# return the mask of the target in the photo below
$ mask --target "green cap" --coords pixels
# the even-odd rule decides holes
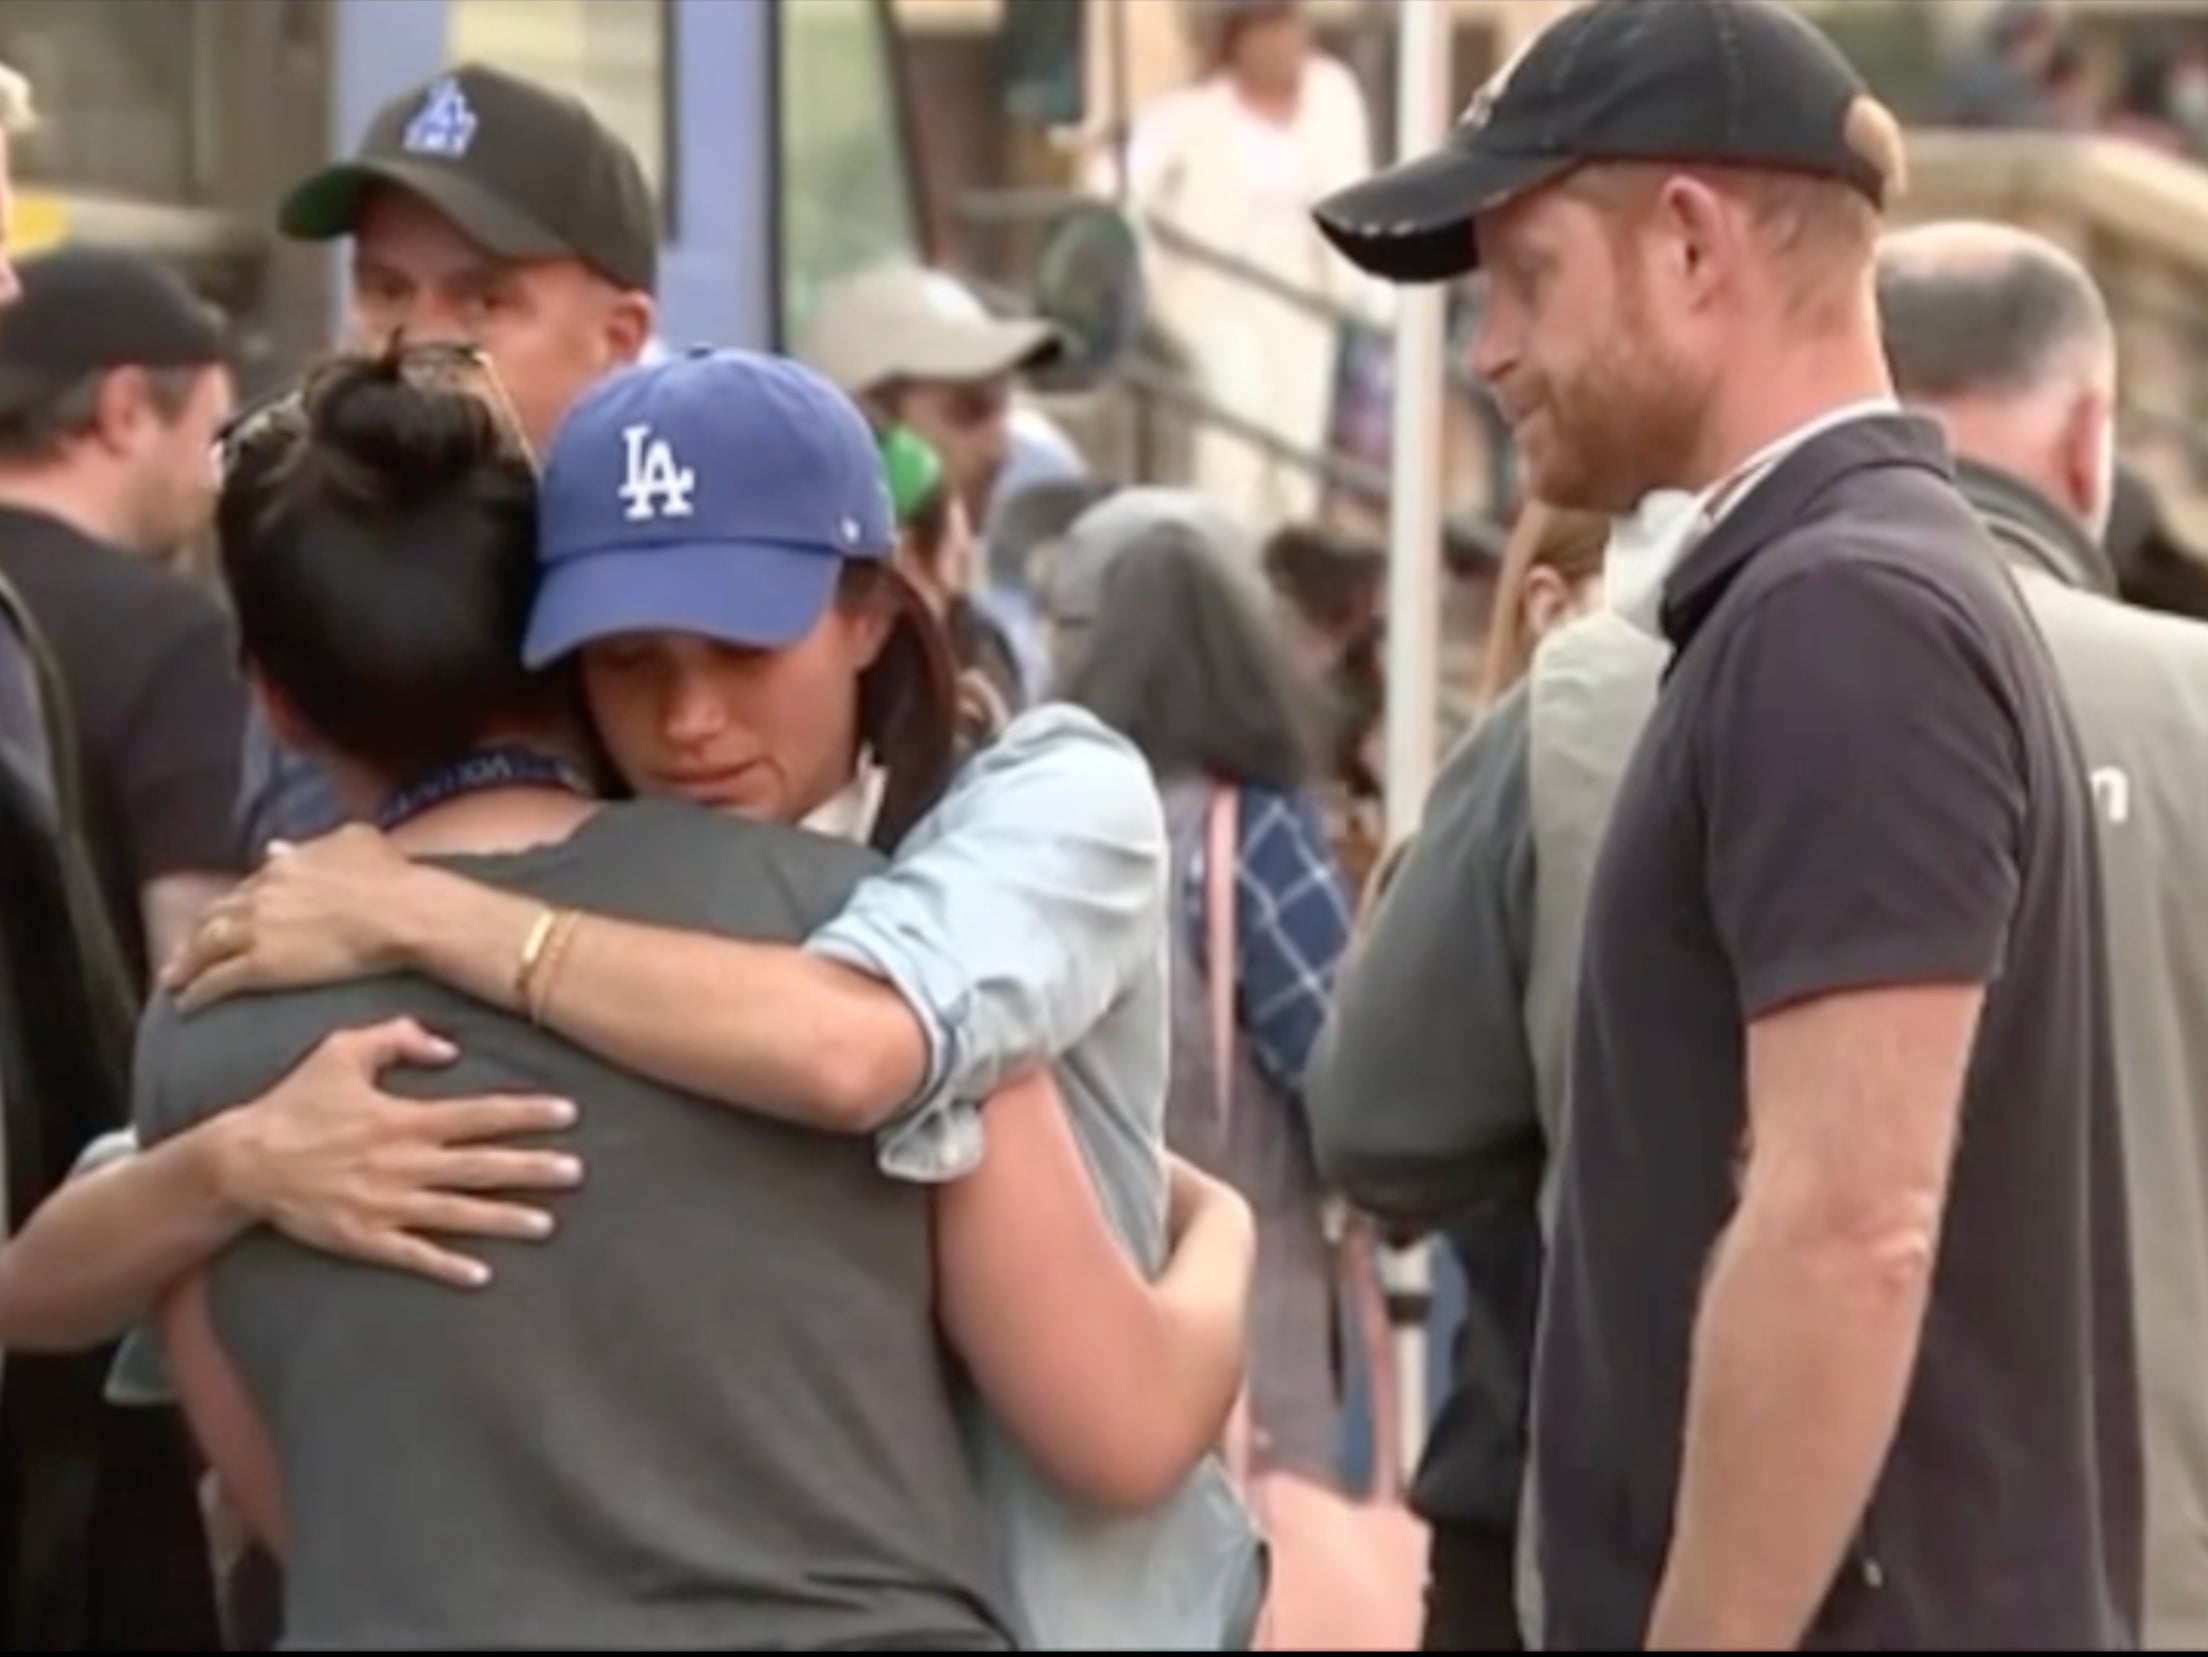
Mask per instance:
[[[944,464],[935,448],[905,426],[889,428],[880,441],[881,456],[888,479],[895,518],[900,526],[908,525],[916,511],[940,486],[944,477]]]

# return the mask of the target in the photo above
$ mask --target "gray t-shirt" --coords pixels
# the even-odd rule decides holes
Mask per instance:
[[[216,1326],[279,1448],[292,1530],[286,1628],[293,1646],[326,1648],[1004,1649],[988,1539],[934,1323],[928,1191],[881,1179],[868,1143],[789,1128],[638,1080],[529,1025],[408,976],[230,1003],[187,1019],[158,1003],[141,1035],[138,1123],[148,1143],[265,1091],[331,1032],[409,1015],[452,1037],[463,1056],[444,1072],[393,1072],[386,1085],[419,1097],[547,1090],[578,1102],[586,1186],[557,1205],[562,1233],[552,1245],[490,1245],[495,1283],[477,1295],[323,1256],[261,1231],[227,1252],[210,1279]],[[835,911],[878,859],[840,842],[670,804],[607,808],[562,846],[452,866],[562,905],[761,940],[797,941]]]

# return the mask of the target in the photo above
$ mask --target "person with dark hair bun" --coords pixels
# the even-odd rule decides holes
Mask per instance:
[[[542,494],[480,359],[439,349],[336,362],[233,434],[219,518],[251,679],[288,737],[318,753],[395,850],[540,909],[497,1007],[394,973],[183,1013],[164,997],[140,1037],[137,1179],[258,1111],[288,1067],[331,1032],[409,1023],[444,1037],[389,1083],[426,1113],[475,1097],[572,1101],[568,1134],[489,1151],[412,1215],[419,1233],[485,1233],[478,1270],[420,1238],[395,1252],[351,1236],[228,1229],[221,1258],[166,1293],[163,1333],[186,1409],[253,1533],[285,1562],[287,1640],[331,1649],[579,1643],[594,1648],[1009,1649],[1016,1615],[999,1595],[993,1523],[961,1437],[943,1347],[1042,1471],[1102,1508],[1152,1503],[1214,1439],[1238,1385],[1251,1244],[1247,1214],[1225,1189],[1185,1168],[1172,1179],[1172,1260],[1146,1284],[1107,1227],[1047,1076],[1001,1087],[990,1104],[996,1153],[976,1175],[941,1190],[882,1181],[863,1138],[781,1127],[756,1111],[698,1110],[696,1096],[565,1043],[545,1028],[583,924],[649,923],[761,940],[798,937],[836,912],[879,859],[859,833],[823,834],[756,819],[809,815],[804,800],[598,804],[559,632],[605,621],[606,593],[576,595],[553,548],[589,544],[608,517],[578,504],[595,467],[554,456]],[[878,456],[858,417],[782,367],[751,359],[734,376],[801,409],[778,459],[813,482],[848,562],[880,565],[891,538]],[[590,1187],[558,1202],[558,1246],[548,1212],[487,1205],[487,1193],[575,1180],[587,1162]],[[875,592],[830,569],[843,627],[885,631]],[[476,1298],[339,1263],[347,1253],[496,1291]],[[649,602],[661,586],[651,568],[629,571],[621,603]]]
[[[526,671],[517,650],[535,590],[536,479],[525,442],[474,383],[483,372],[471,353],[437,348],[338,362],[312,378],[303,394],[246,423],[227,444],[228,477],[217,510],[220,570],[236,612],[243,650],[283,742],[321,749],[387,777],[414,777],[492,739],[517,734],[582,755],[572,675]]]
[[[636,790],[788,823],[891,851],[897,861],[807,931],[803,952],[729,939],[691,915],[647,916],[509,891],[407,858],[405,847],[361,829],[278,859],[217,914],[172,976],[193,1003],[279,985],[354,979],[404,964],[496,1007],[521,1008],[591,1053],[733,1106],[873,1140],[881,1172],[935,1192],[948,1283],[996,1270],[1006,1279],[991,1296],[946,1298],[946,1316],[991,1405],[973,1438],[1025,1642],[1078,1650],[1152,1633],[1167,1647],[1240,1639],[1253,1624],[1263,1575],[1256,1537],[1213,1452],[1240,1376],[1247,1278],[1189,1263],[1185,1194],[1163,1151],[1163,843],[1157,795],[1139,758],[1095,719],[1065,707],[1032,711],[981,745],[961,726],[955,667],[940,624],[895,562],[894,501],[876,433],[855,405],[811,368],[745,352],[700,352],[616,376],[582,398],[546,458],[539,514],[540,586],[521,654],[530,663],[578,662],[600,739]],[[1129,1270],[1189,1281],[1193,1309],[1147,1326],[1114,1313],[1115,1284]],[[535,1004],[519,996],[520,966],[555,910],[558,969]],[[1063,1223],[1101,1200],[1118,1240],[1117,1260],[1091,1259]],[[1064,1121],[1011,1082],[1063,1055]],[[1032,1167],[1072,1169],[1078,1189],[1051,1199]],[[1008,1385],[989,1387],[987,1358],[1006,1365]],[[1061,1157],[1068,1120],[1083,1155]]]

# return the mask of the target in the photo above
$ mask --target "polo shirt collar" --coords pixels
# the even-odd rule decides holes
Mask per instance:
[[[1830,424],[1786,453],[1720,510],[1712,527],[1681,560],[1665,582],[1660,614],[1662,632],[1676,649],[1686,646],[1755,553],[1797,520],[1817,496],[1838,479],[1860,471],[1896,466],[1926,470],[1953,482],[1954,469],[1944,431],[1930,419],[1897,411],[1865,415]]]
[[[1897,413],[1900,405],[1888,395],[1850,402],[1814,417],[1768,443],[1715,482],[1698,491],[1667,489],[1651,492],[1629,516],[1615,520],[1605,553],[1604,578],[1608,604],[1650,637],[1661,640],[1661,606],[1664,583],[1679,563],[1795,449],[1835,428],[1860,419]]]

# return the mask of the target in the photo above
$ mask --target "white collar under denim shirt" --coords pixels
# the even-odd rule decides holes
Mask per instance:
[[[862,750],[850,782],[801,821],[801,828],[858,844],[868,844],[876,828],[887,782],[886,770],[875,761],[870,750]]]
[[[1631,513],[1614,520],[1604,559],[1605,604],[1651,637],[1662,639],[1660,616],[1664,586],[1670,574],[1695,546],[1760,485],[1783,460],[1808,441],[1850,421],[1900,412],[1892,397],[1873,397],[1833,409],[1783,434],[1703,490],[1658,489],[1645,496]]]

